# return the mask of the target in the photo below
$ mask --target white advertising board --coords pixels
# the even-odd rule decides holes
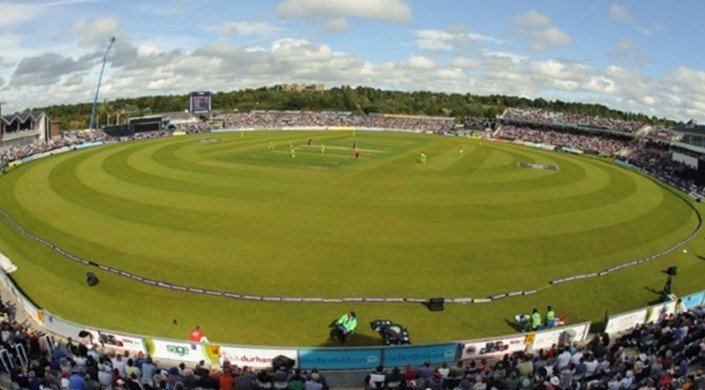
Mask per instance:
[[[462,360],[483,359],[498,359],[507,354],[512,354],[517,352],[526,350],[526,335],[515,335],[478,341],[464,342],[460,358]]]
[[[297,349],[291,349],[271,348],[273,349],[221,346],[221,362],[228,361],[241,367],[246,366],[258,368],[272,367],[272,360],[277,356],[282,355],[291,359],[297,362]]]
[[[162,340],[145,338],[144,343],[148,354],[152,356],[155,360],[164,359],[194,363],[200,362],[202,360],[210,364],[218,363],[221,352],[221,347],[216,344],[183,342],[174,340]]]
[[[633,311],[619,314],[608,317],[605,332],[611,335],[623,332],[636,326],[645,323],[647,312],[647,308],[644,308]]]
[[[535,332],[533,337],[534,339],[530,349],[533,351],[550,348],[554,344],[560,345],[566,343],[570,338],[570,341],[582,341],[586,339],[589,331],[590,322],[564,326],[543,331]],[[574,335],[569,336],[572,332]]]
[[[646,308],[646,316],[645,323],[656,322],[669,316],[675,313],[676,309],[676,301],[669,301],[650,306]]]
[[[102,331],[91,329],[84,329],[84,331],[90,335],[90,344],[95,345],[100,348],[120,351],[141,352],[146,352],[142,339],[137,337]]]

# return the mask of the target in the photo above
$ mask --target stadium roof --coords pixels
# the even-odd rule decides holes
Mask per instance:
[[[47,115],[42,111],[32,111],[30,112],[19,113],[4,115],[2,117],[2,121],[8,125],[17,120],[22,123],[26,122],[30,118],[36,121]]]
[[[674,132],[678,133],[696,135],[705,137],[705,125],[698,125],[692,120],[684,124],[680,124],[673,129]]]

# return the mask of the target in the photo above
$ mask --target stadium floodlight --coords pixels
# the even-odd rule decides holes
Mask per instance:
[[[116,39],[113,35],[109,41],[109,45],[106,50],[102,60],[102,64],[97,86],[95,93],[91,114],[90,118],[89,129],[93,130],[95,123],[95,117],[97,102],[103,74],[108,54],[112,46],[115,43]]]

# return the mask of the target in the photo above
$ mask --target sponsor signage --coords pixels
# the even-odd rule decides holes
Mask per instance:
[[[646,323],[659,321],[667,316],[675,313],[676,309],[676,301],[669,301],[650,306],[646,308],[646,313],[647,311],[645,322]]]
[[[211,360],[206,358],[203,350],[204,344],[193,344],[179,341],[167,340],[145,339],[145,343],[147,348],[147,352],[155,359],[167,359],[195,363],[199,362],[201,360]]]
[[[638,310],[625,313],[609,316],[607,322],[605,329],[605,332],[609,334],[615,334],[632,328],[645,322],[647,313],[646,307]]]
[[[424,346],[407,346],[391,347],[384,349],[383,353],[384,357],[384,365],[389,367],[396,366],[403,366],[407,364],[415,365],[419,365],[427,360],[434,364],[445,362],[452,362],[456,361],[458,348],[458,343],[444,344]]]
[[[352,349],[303,349],[299,350],[299,368],[306,370],[314,368],[323,370],[332,369],[369,369],[374,368],[381,364],[381,349],[350,348]]]
[[[91,329],[84,329],[84,332],[88,333],[90,338],[91,344],[98,346],[102,348],[122,351],[139,352],[146,352],[143,341],[141,338],[103,331]]]
[[[536,337],[532,334],[526,335],[522,335],[469,342],[462,344],[460,360],[464,360],[482,358],[491,358],[501,357],[506,354],[513,354],[513,353],[526,350],[528,336]]]
[[[44,318],[43,327],[47,330],[53,333],[66,337],[70,337],[74,339],[80,339],[79,333],[85,328],[81,325],[65,320],[60,317],[56,316],[52,314],[46,310],[43,310],[44,315],[43,316]]]
[[[282,355],[297,362],[297,349],[265,348],[254,348],[221,346],[220,357],[221,362],[229,361],[231,364],[235,364],[240,367],[245,366],[260,368],[272,367],[272,362],[275,357]]]
[[[682,297],[681,298],[682,302],[687,309],[691,309],[702,304],[705,300],[705,291],[702,291],[695,293]]]
[[[588,335],[590,322],[560,327],[548,330],[536,332],[534,341],[530,348],[534,351],[550,348],[553,344],[562,345],[575,341],[584,341]]]

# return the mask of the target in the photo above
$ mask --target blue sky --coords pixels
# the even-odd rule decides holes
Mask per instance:
[[[601,103],[619,109],[682,120],[705,120],[705,16],[705,2],[694,0],[565,1],[377,0],[345,0],[171,1],[36,0],[0,2],[0,101],[6,101],[5,113],[50,104],[90,102],[96,86],[101,60],[111,36],[118,38],[109,54],[100,100],[159,94],[185,94],[192,90],[226,91],[291,82],[322,82],[328,87],[340,85],[364,85],[388,89],[441,91],[480,94],[500,94]]]

